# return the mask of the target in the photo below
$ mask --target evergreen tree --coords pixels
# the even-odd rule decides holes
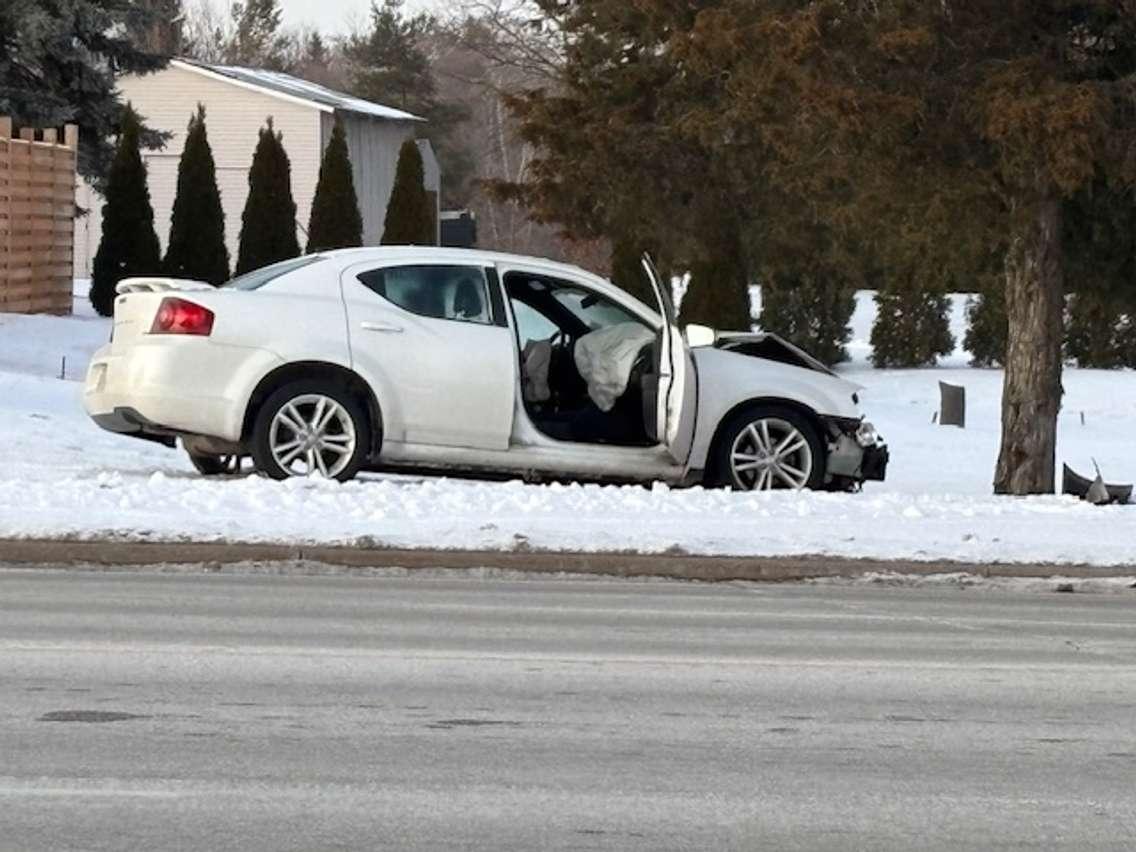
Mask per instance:
[[[762,280],[762,309],[758,325],[764,330],[778,334],[831,366],[848,359],[846,345],[851,338],[850,320],[855,309],[855,287],[844,278],[821,269],[816,269],[794,275],[783,273]]]
[[[1136,311],[1136,192],[1098,180],[1089,190],[1079,193],[1065,203],[1064,252],[1068,289],[1072,294],[1067,301],[1065,353],[1081,367],[1112,368],[1134,365],[1130,352],[1131,320]]]
[[[141,49],[148,53],[166,57],[171,57],[180,54],[182,49],[182,31],[183,15],[182,0],[136,0],[130,6],[126,23],[132,41]]]
[[[229,278],[229,254],[225,243],[224,214],[216,178],[215,164],[207,136],[204,105],[199,104],[196,112],[190,119],[183,152],[179,164],[176,196],[173,206],[167,252],[163,264],[169,276],[205,281],[217,286]]]
[[[642,258],[646,245],[631,238],[624,238],[615,240],[612,248],[610,280],[618,286],[653,309],[657,309],[657,297],[642,265]]]
[[[967,328],[963,342],[963,348],[971,354],[971,365],[977,367],[1001,366],[1005,361],[1008,330],[1004,296],[999,288],[991,288],[988,292],[978,294],[968,299],[966,308]]]
[[[236,276],[300,254],[296,231],[296,206],[291,191],[289,159],[282,144],[282,134],[274,130],[271,116],[266,126],[259,131],[259,139],[249,174],[249,192],[242,218]]]
[[[1119,338],[1122,328],[1122,313],[1115,301],[1101,298],[1096,292],[1072,295],[1067,301],[1065,355],[1080,367],[1106,369],[1125,366]]]
[[[878,368],[905,368],[933,366],[939,357],[953,353],[955,342],[949,326],[950,300],[943,294],[909,285],[892,289],[886,288],[878,291],[874,298],[877,310],[870,337],[873,365]]]
[[[286,33],[281,32],[281,11],[278,0],[246,0],[232,4],[231,13],[233,24],[233,33],[224,47],[225,60],[230,64],[281,71],[287,71],[288,60],[293,54],[291,37]]]
[[[686,324],[699,324],[723,331],[750,331],[753,325],[749,290],[750,278],[739,241],[728,236],[728,230],[708,239],[707,250],[691,264],[689,283],[680,308],[681,321]]]
[[[165,57],[138,48],[129,37],[130,29],[151,18],[148,9],[117,0],[69,0],[65,3],[36,0],[3,0],[0,4],[0,115],[10,115],[17,127],[52,127],[74,122],[80,129],[79,172],[101,189],[115,149],[112,140],[119,133],[124,111],[115,87],[115,78],[120,74],[155,71],[165,65]],[[161,145],[162,136],[143,129],[140,138],[147,148]]]
[[[341,123],[336,119],[331,138],[323,156],[309,222],[307,253],[324,250],[362,245],[362,220],[359,210],[346,138]]]
[[[971,0],[967,2],[851,3],[846,0],[816,0],[810,3],[724,4],[711,16],[691,13],[689,5],[646,0],[634,7],[674,28],[675,61],[704,84],[699,101],[690,100],[683,120],[703,138],[729,141],[720,146],[741,180],[771,180],[786,192],[808,191],[815,205],[846,234],[876,234],[880,240],[902,240],[923,220],[950,222],[957,253],[949,272],[961,281],[960,268],[996,246],[1002,251],[1008,334],[1002,412],[1002,441],[993,483],[997,494],[1052,493],[1055,485],[1056,427],[1061,401],[1064,291],[1067,271],[1062,253],[1063,202],[1102,179],[1120,185],[1136,183],[1128,151],[1136,123],[1131,79],[1136,70],[1136,19],[1127,3],[1108,0]]]
[[[459,133],[459,127],[470,118],[470,110],[463,104],[448,102],[439,97],[426,41],[439,31],[435,19],[427,13],[406,16],[403,11],[403,0],[373,0],[370,11],[370,28],[346,40],[344,52],[351,67],[351,92],[357,96],[404,110],[425,119],[444,180],[442,203],[448,206],[461,206],[467,199],[475,170],[469,135]]]
[[[160,247],[154,228],[154,214],[151,206],[145,167],[139,151],[139,120],[128,104],[114,156],[106,182],[106,203],[102,209],[102,237],[93,263],[90,302],[101,316],[113,315],[116,286],[123,278],[160,273]]]
[[[434,213],[429,196],[424,187],[423,162],[417,145],[414,140],[408,139],[401,145],[394,183],[387,207],[384,222],[384,231],[381,242],[385,245],[432,245],[436,243],[436,227]]]
[[[765,230],[769,211],[785,207],[767,191],[768,182],[750,177],[740,181],[730,158],[717,154],[714,134],[702,135],[687,117],[707,89],[697,68],[685,67],[670,53],[683,26],[689,25],[695,12],[687,3],[674,21],[660,3],[562,2],[539,0],[538,4],[550,22],[547,30],[561,35],[566,59],[554,86],[543,79],[534,88],[505,96],[505,103],[520,123],[520,136],[534,151],[521,179],[486,183],[497,200],[524,204],[539,223],[557,223],[569,238],[584,240],[647,233],[655,245],[665,246],[668,265],[694,273],[682,306],[684,321],[700,320],[721,328],[746,328],[751,324],[746,282],[752,278],[753,231]]]

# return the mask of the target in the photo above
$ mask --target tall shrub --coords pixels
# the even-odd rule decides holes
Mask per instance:
[[[113,314],[116,284],[124,278],[160,273],[160,246],[154,228],[154,216],[147,183],[147,171],[139,150],[140,120],[128,103],[105,187],[106,204],[102,207],[102,237],[93,263],[90,299],[96,311],[105,317]]]
[[[360,213],[346,138],[341,122],[337,119],[322,160],[309,223],[307,253],[362,245],[362,219]]]
[[[846,345],[851,338],[850,320],[855,309],[855,288],[850,282],[836,274],[815,270],[792,275],[783,273],[762,280],[762,310],[759,321],[762,329],[779,334],[827,364],[833,365],[848,359]]]
[[[185,144],[178,168],[177,192],[173,206],[168,246],[163,265],[169,276],[205,281],[217,287],[229,278],[229,256],[225,241],[224,212],[217,183],[215,165],[207,135],[204,106],[198,103],[197,112],[190,118]]]
[[[1008,333],[1008,325],[1004,295],[1000,292],[981,292],[969,298],[966,305],[967,330],[964,336],[963,347],[971,356],[971,365],[977,367],[1001,366],[1005,362]]]
[[[236,271],[237,275],[301,254],[296,234],[296,205],[293,199],[290,182],[290,162],[282,144],[282,134],[274,130],[271,116],[266,126],[259,131],[259,139],[249,174],[249,193],[243,213]]]
[[[1079,367],[1106,369],[1136,366],[1133,345],[1136,340],[1136,305],[1127,304],[1096,291],[1087,291],[1076,294],[1067,300],[1067,318],[1065,344],[1066,356],[1076,362]]]
[[[872,348],[871,360],[875,367],[921,367],[934,365],[938,357],[950,354],[954,349],[955,341],[949,327],[950,300],[944,294],[933,292],[920,292],[913,287],[894,290],[881,290],[874,296],[877,309],[870,337]]]
[[[436,240],[434,213],[429,196],[424,186],[424,166],[418,146],[413,139],[407,139],[400,148],[395,178],[384,221],[384,231],[381,242],[385,245],[433,245]]]

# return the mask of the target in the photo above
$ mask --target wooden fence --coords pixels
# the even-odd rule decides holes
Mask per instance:
[[[62,145],[54,128],[38,133],[32,128],[22,129],[18,139],[12,138],[11,118],[0,117],[0,312],[66,314],[71,312],[73,269],[73,242],[78,128],[72,124],[65,127]]]

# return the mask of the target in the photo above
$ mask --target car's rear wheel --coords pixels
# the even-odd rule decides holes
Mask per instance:
[[[370,443],[368,418],[362,405],[342,386],[313,380],[289,383],[270,395],[257,413],[252,433],[252,453],[258,470],[273,479],[315,475],[345,481],[355,476],[365,460]]]
[[[824,447],[813,424],[801,413],[785,406],[758,404],[746,408],[733,415],[720,432],[714,451],[712,485],[732,487],[736,490],[815,489],[822,485],[825,468]]]
[[[196,470],[203,476],[237,475],[241,473],[242,462],[245,457],[238,455],[215,455],[187,452],[188,457]]]

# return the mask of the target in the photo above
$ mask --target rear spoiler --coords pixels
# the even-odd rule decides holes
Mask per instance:
[[[174,291],[199,291],[216,289],[211,285],[202,281],[164,277],[134,277],[121,280],[116,287],[116,292],[120,294],[149,292],[156,293]]]

